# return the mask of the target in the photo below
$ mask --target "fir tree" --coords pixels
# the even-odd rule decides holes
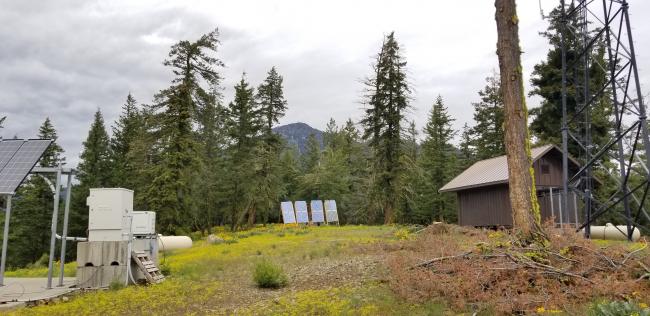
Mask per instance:
[[[283,77],[279,75],[275,67],[272,67],[263,83],[259,85],[256,96],[259,106],[259,110],[264,121],[264,132],[266,136],[273,135],[272,130],[273,125],[279,122],[279,120],[284,114],[287,108],[287,102],[284,97],[283,88]]]
[[[171,232],[188,225],[188,221],[193,218],[195,203],[192,199],[195,195],[192,191],[192,178],[202,173],[202,168],[200,150],[196,140],[194,127],[197,115],[202,106],[211,101],[210,88],[217,86],[221,78],[216,70],[224,64],[214,56],[218,46],[218,31],[214,30],[194,42],[183,40],[172,46],[169,57],[163,64],[170,67],[175,76],[171,86],[156,95],[153,109],[156,117],[155,135],[159,143],[154,145],[159,147],[161,158],[159,163],[153,167],[154,178],[145,193],[150,207],[157,210],[158,221],[163,232]]]
[[[362,122],[365,129],[363,138],[367,140],[373,152],[373,193],[378,211],[383,213],[385,223],[394,222],[400,188],[400,178],[402,170],[400,163],[402,122],[405,112],[409,106],[409,100],[411,91],[406,76],[406,62],[400,53],[398,44],[392,31],[385,39],[380,52],[375,59],[373,76],[366,80],[367,94],[364,102],[367,107]]]
[[[235,87],[235,99],[228,105],[226,120],[226,127],[231,144],[228,151],[227,174],[224,182],[226,195],[226,204],[229,212],[231,229],[241,225],[246,216],[254,218],[255,214],[257,198],[256,194],[259,183],[259,179],[255,176],[259,170],[256,154],[259,142],[260,131],[262,127],[261,120],[254,98],[254,89],[250,87],[243,75],[241,80]]]
[[[461,140],[459,146],[459,168],[458,173],[464,170],[476,161],[476,156],[475,152],[474,143],[472,139],[472,129],[465,123],[462,130],[461,135]]]
[[[337,128],[336,121],[332,118],[330,118],[323,133],[323,143],[324,147],[328,147],[329,146],[334,147],[336,146],[335,142],[338,135],[338,126]]]
[[[79,181],[81,186],[88,188],[106,187],[110,186],[111,176],[111,169],[109,152],[109,138],[105,126],[103,117],[99,109],[94,113],[94,120],[91,126],[86,140],[84,141],[76,176]]]
[[[256,97],[257,105],[261,122],[262,134],[262,140],[259,152],[260,168],[258,175],[260,182],[258,196],[260,200],[258,204],[262,212],[260,215],[266,219],[273,214],[272,210],[276,208],[279,201],[279,197],[284,189],[284,184],[281,180],[281,167],[278,163],[280,153],[282,148],[280,136],[273,132],[272,128],[285,113],[287,106],[287,102],[284,97],[283,86],[283,78],[278,73],[274,67],[272,67],[263,83],[258,87]],[[249,215],[249,225],[254,224],[256,220],[254,211]]]
[[[423,141],[420,165],[423,171],[424,181],[420,187],[418,214],[418,222],[429,223],[433,220],[452,222],[456,220],[455,199],[447,193],[438,192],[441,187],[450,180],[456,167],[455,150],[450,142],[456,133],[451,126],[453,119],[449,114],[441,96],[438,96],[431,110],[428,121],[424,129],[425,140]]]
[[[26,182],[20,186],[14,199],[9,242],[7,263],[8,267],[21,267],[36,261],[49,251],[51,217],[54,203],[54,193],[49,183],[55,183],[55,176],[47,175],[48,182],[42,176],[30,176]],[[57,133],[48,117],[39,128],[38,139],[50,139],[54,141],[44,153],[38,163],[42,167],[54,167],[64,163],[63,150],[57,142]]]
[[[505,154],[503,120],[504,122],[503,102],[500,90],[500,80],[495,72],[492,76],[486,78],[487,84],[484,89],[478,92],[481,100],[473,104],[474,110],[474,120],[476,124],[472,129],[473,142],[477,155],[477,159],[486,159]]]
[[[57,142],[58,138],[56,131],[53,126],[48,116],[44,122],[39,128],[39,139],[51,139],[53,142],[47,149],[41,157],[38,163],[41,167],[55,167],[61,164],[65,164],[65,157],[63,157],[63,150]]]
[[[303,172],[307,173],[311,172],[319,165],[321,156],[321,146],[316,137],[313,133],[308,136],[305,151],[302,156],[302,168]]]
[[[112,128],[112,137],[110,140],[110,155],[112,174],[111,185],[130,189],[134,189],[135,182],[136,170],[129,159],[128,154],[141,126],[141,115],[137,107],[137,103],[130,92],[127,96],[125,103],[122,107],[122,112]]]
[[[530,110],[532,119],[530,126],[531,132],[543,143],[561,144],[561,128],[562,108],[561,95],[562,79],[561,44],[560,31],[562,27],[561,22],[561,12],[559,6],[550,13],[548,29],[540,34],[549,40],[551,47],[547,54],[546,60],[535,65],[531,78],[533,89],[529,94],[538,96],[542,98],[541,105]],[[566,64],[576,66],[567,68],[567,111],[569,118],[575,115],[578,105],[583,103],[581,94],[582,86],[577,84],[581,80],[584,69],[584,63],[579,60],[580,43],[581,39],[576,37],[573,32],[566,32],[565,42],[567,47]],[[605,144],[610,138],[609,132],[612,125],[610,118],[612,107],[609,97],[610,92],[606,90],[596,101],[591,108],[591,121],[593,143],[599,148]],[[593,48],[597,53],[589,66],[590,88],[592,92],[596,91],[607,81],[607,71],[600,66],[605,64],[604,59],[604,50],[602,40],[597,40]],[[567,20],[567,27],[573,29],[580,29],[581,25],[578,15],[574,14]],[[584,128],[581,124],[582,118],[578,118],[571,128],[583,136]],[[569,150],[575,158],[580,156],[578,146],[570,142]]]

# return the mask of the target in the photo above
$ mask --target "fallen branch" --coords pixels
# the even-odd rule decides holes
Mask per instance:
[[[466,257],[472,253],[472,251],[470,251],[465,253],[457,255],[451,256],[447,256],[435,258],[421,263],[411,268],[423,267],[427,267],[433,264],[434,263],[446,260],[458,258]]]
[[[632,257],[635,254],[646,249],[648,246],[647,242],[645,242],[643,247],[640,248],[631,252],[627,255],[626,255],[624,259],[622,260],[621,265],[624,265],[626,261]]]

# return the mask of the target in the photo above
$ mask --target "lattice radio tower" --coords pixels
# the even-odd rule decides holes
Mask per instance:
[[[582,197],[584,208],[584,219],[578,229],[584,229],[585,237],[589,237],[591,224],[606,213],[617,217],[626,225],[627,231],[621,231],[631,240],[634,229],[648,226],[650,218],[644,205],[650,188],[648,161],[650,146],[646,116],[646,109],[642,96],[629,17],[629,6],[626,0],[561,0],[560,32],[561,36],[562,71],[562,129],[563,173],[562,208],[567,211],[569,191]],[[612,104],[612,127],[606,142],[594,143],[592,139],[592,110],[605,98]],[[594,184],[610,180],[617,184],[616,192],[606,197],[597,197],[594,193]],[[583,164],[575,174],[569,175],[568,168],[569,146],[579,153]],[[590,70],[598,66],[607,76],[603,83],[594,83],[590,78]],[[594,179],[594,168],[601,168],[609,179]],[[575,110],[568,114],[567,107],[567,98],[574,98]],[[571,56],[572,62],[567,64],[567,56]],[[577,19],[579,23],[568,23]],[[568,43],[569,37],[575,40]]]

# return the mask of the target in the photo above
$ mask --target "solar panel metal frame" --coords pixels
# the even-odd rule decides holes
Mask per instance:
[[[283,221],[284,224],[287,224],[296,223],[296,219],[294,209],[293,203],[289,201],[283,201],[285,202],[281,202],[281,209]]]
[[[337,210],[336,201],[334,200],[325,200],[325,213],[326,219],[328,223],[333,222],[339,222],[338,214]]]
[[[51,144],[53,140],[43,139],[29,139],[27,140],[22,140],[20,147],[16,150],[8,161],[4,165],[0,171],[0,194],[14,194],[16,190],[22,183],[31,171],[36,165],[45,151]],[[5,140],[10,141],[21,141],[21,140]],[[5,142],[4,139],[0,144]]]
[[[324,223],[325,221],[324,209],[322,200],[311,200],[310,203],[311,214],[312,222],[315,223]]]
[[[293,204],[295,204],[296,222],[299,223],[309,223],[309,218],[307,205],[306,201],[297,201]]]

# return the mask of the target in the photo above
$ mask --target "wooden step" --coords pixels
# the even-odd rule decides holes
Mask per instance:
[[[159,269],[155,264],[148,256],[146,253],[140,253],[132,252],[132,259],[137,265],[139,269],[144,275],[148,283],[158,283],[162,282],[165,278],[162,274]]]

